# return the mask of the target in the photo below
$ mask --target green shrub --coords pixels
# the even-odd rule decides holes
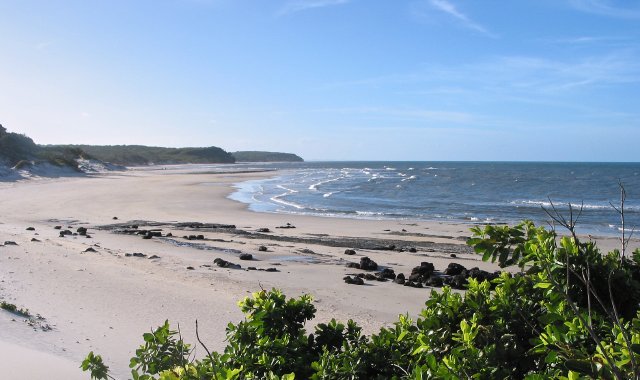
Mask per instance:
[[[577,379],[581,378],[640,379],[640,313],[640,249],[627,256],[618,251],[602,254],[593,242],[582,243],[574,236],[560,237],[554,232],[526,222],[513,227],[499,226],[473,227],[473,237],[467,242],[486,260],[492,260],[504,267],[517,265],[522,270],[515,274],[504,273],[492,283],[469,280],[468,289],[462,294],[454,292],[448,287],[432,292],[417,320],[401,315],[395,325],[369,337],[363,336],[356,322],[318,324],[308,336],[303,325],[314,317],[315,309],[308,295],[288,300],[279,290],[261,291],[239,303],[246,319],[227,327],[227,346],[222,354],[210,352],[203,360],[189,360],[188,348],[166,324],[151,335],[162,332],[162,349],[149,349],[150,335],[145,334],[145,343],[131,361],[135,379],[191,380],[200,379],[452,379]],[[96,379],[105,379],[108,375],[101,358],[91,353],[82,367]]]

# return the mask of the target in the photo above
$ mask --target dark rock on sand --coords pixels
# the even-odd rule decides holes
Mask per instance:
[[[196,269],[192,266],[189,266],[185,269],[190,270],[194,270]]]
[[[253,256],[251,254],[247,253],[243,253],[239,255],[239,259],[242,260],[252,260],[253,258]]]
[[[443,278],[439,276],[432,276],[425,282],[425,286],[426,285],[434,287],[442,287],[443,283]]]
[[[373,270],[377,270],[378,266],[378,264],[374,261],[367,257],[362,257],[360,260],[360,266],[359,264],[360,269],[372,271]]]
[[[153,255],[148,258],[149,259],[158,259],[161,257],[157,255]]]
[[[258,251],[262,252],[266,252],[267,251],[267,247],[262,245],[258,247]]]
[[[316,254],[313,250],[306,248],[302,249],[300,249],[299,252],[305,254]]]
[[[362,278],[355,276],[353,277],[349,276],[345,276],[343,279],[345,283],[349,284],[358,285],[364,285],[364,282]]]
[[[224,268],[235,269],[239,269],[242,267],[238,264],[235,264],[233,263],[220,258],[216,258],[215,260],[214,258],[214,263],[219,267]]]
[[[345,255],[355,255],[356,253],[356,251],[352,249],[346,249],[344,252]]]
[[[16,242],[12,241],[5,241],[4,244],[5,246],[14,245],[12,246],[17,246],[18,244]]]
[[[111,219],[116,220],[118,220],[118,218],[119,217],[115,216]]]
[[[355,263],[350,262],[346,264],[346,267],[351,268],[360,269],[360,265],[361,264]]]
[[[378,275],[380,278],[394,280],[396,279],[396,275],[393,269],[389,268],[386,268],[382,270]]]
[[[62,229],[62,226],[58,225],[53,227],[55,228],[54,229],[58,230]]]
[[[171,237],[174,235],[170,232],[165,235],[167,237]]]
[[[449,255],[451,256],[449,257],[453,258],[457,258],[457,255],[453,253]]]
[[[405,282],[405,278],[404,274],[401,273],[397,275],[394,281],[395,283],[403,285]]]
[[[377,278],[374,274],[370,273],[366,273],[368,274],[365,274],[364,278],[369,281],[373,281],[377,279]]]
[[[269,268],[267,268],[263,271],[268,272],[278,272],[278,269],[271,267]]]
[[[61,236],[59,237],[65,237],[67,235],[73,235],[72,231],[68,230],[62,230],[64,231],[60,231],[59,235]]]
[[[87,228],[83,227],[79,227],[78,229],[77,227],[77,232],[78,234],[83,236],[86,235],[87,231]]]
[[[133,253],[132,256],[135,257],[143,258],[147,256],[146,254],[140,253]]]
[[[31,241],[32,242],[39,242],[41,241],[36,238],[32,238]]]
[[[462,274],[458,274],[453,276],[445,277],[443,283],[444,285],[448,285],[455,289],[465,289],[467,282],[466,276]]]
[[[444,273],[451,276],[455,276],[463,273],[466,269],[465,267],[460,264],[456,263],[450,263]]]
[[[423,287],[421,282],[415,282],[408,280],[403,285],[405,286],[417,288],[421,288]]]
[[[427,281],[431,277],[435,270],[434,265],[429,262],[421,262],[421,265],[413,268],[408,280],[412,282],[416,282],[423,283]]]
[[[258,269],[255,267],[248,267],[247,270],[250,271],[254,271]]]
[[[97,252],[94,248],[90,247],[86,249],[82,252]]]
[[[417,251],[418,250],[414,247],[411,247],[407,250],[411,253],[416,253]]]
[[[271,232],[269,228],[258,228],[256,231],[260,233],[267,233]]]
[[[286,229],[297,228],[289,223],[285,223],[287,224],[283,226],[279,226],[275,228],[284,229]]]
[[[29,231],[35,231],[35,228],[33,227],[27,227],[26,230]]]

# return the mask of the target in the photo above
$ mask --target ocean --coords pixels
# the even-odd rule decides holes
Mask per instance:
[[[550,209],[551,202],[568,216],[568,205],[583,209],[577,228],[578,232],[602,235],[618,235],[621,230],[620,216],[609,203],[619,206],[621,182],[626,190],[625,216],[627,228],[640,227],[640,163],[558,163],[536,162],[306,162],[302,163],[254,164],[246,166],[258,169],[279,169],[272,178],[248,181],[236,184],[236,191],[230,195],[231,199],[248,204],[250,211],[364,219],[419,220],[470,223],[515,223],[527,218],[543,226],[551,220],[542,208]]]

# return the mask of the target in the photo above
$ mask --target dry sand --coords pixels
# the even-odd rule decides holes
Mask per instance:
[[[101,354],[118,378],[127,379],[129,359],[142,340],[141,335],[169,319],[174,327],[179,326],[186,341],[195,343],[195,320],[199,321],[201,336],[210,349],[223,350],[226,323],[243,319],[236,302],[261,288],[280,288],[289,296],[311,293],[318,311],[316,321],[355,319],[368,334],[393,322],[402,313],[417,316],[431,290],[411,288],[388,282],[367,282],[366,286],[346,285],[341,277],[359,270],[346,268],[344,263],[368,256],[379,264],[407,274],[422,261],[430,261],[441,271],[452,261],[487,270],[498,269],[468,253],[451,260],[449,246],[463,246],[469,225],[400,221],[358,220],[247,212],[245,205],[227,199],[234,183],[275,174],[271,173],[213,173],[200,165],[159,170],[147,169],[98,175],[88,178],[45,179],[0,183],[0,242],[15,241],[18,245],[0,246],[0,298],[43,317],[33,323],[0,309],[0,373],[21,373],[10,378],[43,379],[37,368],[46,367],[48,379],[90,378],[79,370],[73,371],[90,350]],[[272,239],[256,239],[245,235],[206,231],[184,231],[162,225],[163,233],[172,232],[176,239],[155,238],[146,240],[137,235],[117,234],[97,227],[137,220],[164,222],[199,222],[233,224],[246,232],[269,227]],[[302,239],[336,237],[405,240],[407,245],[436,243],[436,249],[419,249],[417,253],[360,249],[355,256],[344,256],[345,246],[332,246],[295,241],[286,237]],[[233,270],[211,266],[215,257],[260,269],[275,267],[279,272]],[[80,236],[59,237],[58,225],[73,231],[82,226],[88,228],[91,240]],[[195,246],[180,237],[191,234],[203,234],[207,239]],[[238,252],[252,253],[256,260],[249,262],[238,260]],[[161,256],[157,259],[126,257],[132,252]],[[599,243],[607,248],[615,247],[614,239],[603,239]],[[296,229],[276,229],[290,222]],[[268,246],[268,252],[257,252],[260,245]],[[83,253],[89,246],[97,251]],[[315,253],[300,253],[303,248]]]

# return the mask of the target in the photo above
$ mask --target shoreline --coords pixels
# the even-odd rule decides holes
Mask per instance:
[[[199,320],[201,336],[210,348],[218,351],[224,347],[224,329],[227,323],[242,320],[236,302],[260,288],[281,288],[289,298],[307,293],[313,294],[318,311],[315,321],[354,319],[361,323],[367,335],[396,320],[399,314],[418,315],[429,295],[430,288],[417,289],[386,282],[355,286],[343,283],[342,276],[359,271],[344,266],[366,256],[383,266],[407,274],[422,261],[432,262],[441,271],[452,261],[490,271],[498,269],[496,265],[481,262],[479,256],[460,251],[451,259],[451,247],[467,248],[464,241],[470,226],[456,223],[352,219],[256,212],[249,210],[246,204],[229,199],[235,183],[272,176],[278,172],[218,173],[198,172],[202,165],[183,169],[114,172],[82,178],[43,179],[0,184],[0,209],[4,210],[0,220],[0,243],[13,240],[17,245],[0,245],[0,298],[41,315],[53,330],[44,331],[19,321],[0,309],[0,341],[47,353],[78,364],[90,350],[101,354],[116,376],[125,377],[128,372],[128,360],[141,342],[141,335],[168,319],[174,327],[179,323],[186,342],[195,343],[194,320]],[[139,229],[156,228],[174,236],[144,239],[139,235],[114,233],[106,226],[140,223]],[[214,257],[261,269],[276,268],[278,272],[235,270],[213,266]],[[384,245],[393,240],[418,249],[416,253],[381,250],[363,243],[374,242]],[[233,230],[193,228],[187,224],[196,222],[235,225]],[[87,227],[90,239],[80,235],[60,237],[59,232],[66,229],[76,232],[79,227]],[[619,242],[612,238],[598,239],[607,247],[615,248]],[[255,260],[242,263],[238,258],[239,253],[251,253]],[[355,256],[344,256],[344,250],[360,244]],[[181,236],[203,234],[203,240],[190,241]],[[159,224],[155,226],[143,226],[139,220]],[[258,233],[260,228],[269,228],[269,233]],[[145,257],[133,257],[131,253],[143,253]],[[0,367],[11,365],[11,359]],[[264,245],[268,251],[258,251]]]

